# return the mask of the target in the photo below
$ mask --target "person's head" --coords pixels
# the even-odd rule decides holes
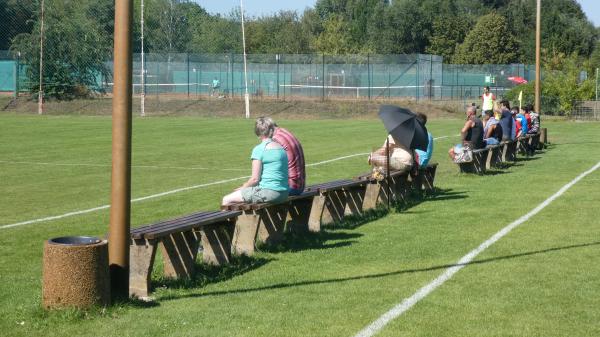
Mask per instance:
[[[518,114],[519,113],[519,109],[518,107],[514,107],[511,109],[511,113],[513,116]]]
[[[427,115],[426,115],[422,113],[419,112],[415,114],[418,116],[416,117],[424,126],[427,122]]]
[[[527,113],[531,112],[532,108],[533,107],[529,104],[528,104],[523,108],[525,112],[526,113]]]
[[[488,110],[486,111],[485,111],[482,117],[483,117],[484,121],[488,121],[493,115],[493,111],[489,110]]]
[[[255,127],[255,134],[260,138],[271,138],[273,135],[274,130],[274,126],[272,121],[270,118],[266,117],[260,117],[256,120]]]
[[[483,89],[483,90],[485,94],[489,93],[490,89],[490,88],[489,86],[485,86]]]
[[[468,118],[470,118],[476,116],[477,111],[476,107],[470,106],[468,108],[467,106],[466,114]]]
[[[500,104],[502,108],[510,110],[510,104],[508,100],[506,99],[504,99],[500,101]]]

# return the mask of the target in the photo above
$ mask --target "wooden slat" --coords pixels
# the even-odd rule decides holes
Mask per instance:
[[[131,229],[130,233],[133,235],[137,235],[138,233],[142,233],[146,232],[149,228],[158,228],[162,226],[166,226],[178,223],[182,221],[189,221],[187,220],[196,221],[202,218],[215,214],[220,213],[220,211],[203,211],[201,212],[197,212],[184,216],[170,219],[147,225]],[[140,237],[133,237],[136,238],[142,238]]]
[[[209,212],[199,212],[178,218],[172,219],[141,227],[136,228],[131,230],[131,237],[134,239],[143,239],[141,238],[152,239],[161,236],[163,232],[173,233],[172,229],[185,228],[192,228],[207,224],[232,218],[237,216],[242,213],[240,212],[207,211]]]
[[[208,225],[228,220],[235,218],[242,213],[238,211],[226,211],[224,212],[218,212],[222,215],[215,215],[204,219],[200,222],[188,222],[188,223],[161,229],[156,231],[148,232],[143,236],[147,239],[155,239],[174,233],[187,231],[196,228],[206,225]]]

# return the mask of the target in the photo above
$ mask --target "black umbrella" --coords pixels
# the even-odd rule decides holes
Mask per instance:
[[[419,149],[425,151],[427,150],[428,142],[428,133],[426,128],[412,111],[396,106],[388,105],[384,105],[380,107],[379,116],[387,130],[397,143],[401,144],[410,149]]]

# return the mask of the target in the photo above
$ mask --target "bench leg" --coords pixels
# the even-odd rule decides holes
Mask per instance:
[[[434,181],[437,168],[437,164],[436,166],[430,166],[425,169],[424,174],[423,185],[423,189],[427,192],[432,192],[434,189]]]
[[[313,202],[310,198],[302,200],[297,200],[290,203],[288,210],[287,227],[289,231],[296,233],[304,233],[309,231],[309,221]]]
[[[192,230],[189,231],[171,234],[161,240],[161,251],[163,255],[164,265],[164,275],[168,277],[178,278],[187,277],[191,277],[199,247],[200,236],[198,232]]]
[[[156,241],[136,240],[131,240],[130,247],[130,261],[129,284],[129,296],[132,297],[144,298],[149,296],[150,284],[150,280],[156,253]]]
[[[357,186],[345,191],[346,205],[344,215],[361,215],[363,211],[363,206],[365,195],[366,189],[366,185]]]
[[[282,241],[288,210],[286,205],[279,205],[277,206],[273,206],[260,210],[260,220],[258,230],[258,240],[263,243],[272,244]]]
[[[410,192],[414,185],[412,181],[409,181],[409,174],[407,173],[391,178],[391,190],[392,194],[391,195],[392,201],[397,202],[404,202],[409,196]],[[422,184],[421,177],[415,178],[421,181],[415,183],[419,186],[423,185]],[[418,188],[419,192],[422,188]]]
[[[223,223],[220,223],[203,226],[201,229],[201,239],[203,250],[203,262],[207,264],[219,266],[230,262],[231,254],[231,246],[234,224],[230,222]]]
[[[313,198],[311,207],[309,219],[308,223],[308,227],[310,232],[320,232],[321,224],[321,219],[323,215],[327,198],[323,195],[318,195]]]
[[[232,242],[232,254],[237,255],[245,255],[250,256],[254,253],[255,247],[255,240],[260,219],[259,215],[252,213],[244,213],[238,217],[235,226]]]
[[[342,220],[344,216],[346,205],[346,198],[345,194],[343,190],[338,190],[334,191],[327,192],[327,199],[321,220],[323,224],[332,223],[338,222]]]
[[[363,201],[363,205],[362,207],[364,211],[368,210],[375,209],[381,192],[381,185],[377,183],[370,183],[366,185],[365,195]]]

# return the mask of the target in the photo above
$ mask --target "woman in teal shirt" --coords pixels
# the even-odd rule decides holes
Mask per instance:
[[[223,198],[222,205],[228,205],[241,202],[252,203],[277,203],[286,200],[288,196],[288,160],[287,155],[283,147],[271,139],[274,131],[274,125],[266,118],[261,117],[256,120],[255,127],[255,133],[259,138],[261,143],[254,147],[251,155],[252,165],[252,175],[247,182]]]

